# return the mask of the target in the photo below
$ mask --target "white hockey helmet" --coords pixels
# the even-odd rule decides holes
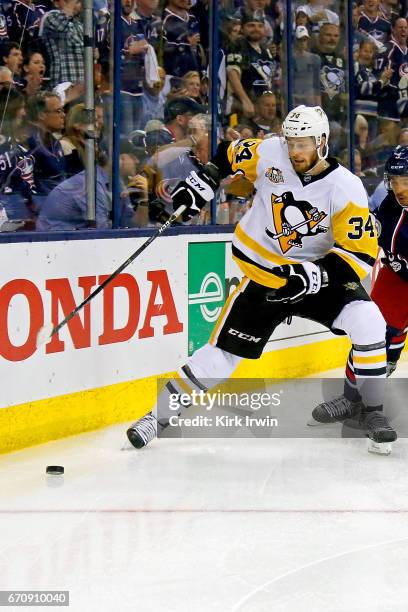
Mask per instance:
[[[285,138],[294,137],[314,137],[319,159],[326,159],[328,152],[328,141],[330,131],[328,117],[321,107],[317,106],[312,107],[301,105],[289,112],[284,121],[282,127],[282,131]],[[325,138],[325,150],[323,156],[320,152],[320,146],[323,135]]]

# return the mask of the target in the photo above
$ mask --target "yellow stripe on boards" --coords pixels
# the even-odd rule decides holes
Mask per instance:
[[[162,388],[163,380],[174,377],[175,373],[172,372],[142,379],[89,390],[0,409],[0,454],[80,433],[105,427],[115,423],[127,422],[139,419],[151,410],[156,400],[158,382]],[[257,360],[243,360],[234,373],[233,378],[299,378],[321,371],[345,365],[350,346],[346,337],[340,337],[310,344],[272,351],[265,353]]]

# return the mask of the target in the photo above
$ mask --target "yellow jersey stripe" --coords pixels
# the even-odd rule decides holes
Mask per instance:
[[[364,279],[370,271],[370,267],[362,262],[361,261],[361,265],[350,255],[344,251],[335,247],[334,247],[328,252],[333,252],[337,255],[341,257],[356,273],[359,276],[360,280]]]
[[[245,276],[249,278],[253,281],[257,283],[266,287],[275,288],[280,288],[286,284],[285,280],[271,273],[265,271],[261,269],[255,265],[244,261],[240,259],[234,255],[232,255],[232,259],[236,262]]]
[[[244,277],[239,284],[235,289],[230,295],[226,301],[215,326],[211,334],[209,341],[210,344],[215,344],[217,339],[220,328],[223,323],[228,315],[236,299],[241,291],[246,287],[249,282],[248,278]]]
[[[234,236],[244,245],[251,250],[266,260],[271,262],[278,266],[295,263],[294,260],[288,259],[275,254],[270,251],[257,242],[251,237],[245,233],[239,223],[235,230]]]

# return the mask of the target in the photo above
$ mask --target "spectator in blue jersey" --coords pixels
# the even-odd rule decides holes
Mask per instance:
[[[362,33],[371,37],[377,44],[379,48],[387,43],[391,34],[391,24],[384,16],[380,8],[380,0],[363,0],[363,6],[358,23],[358,28]]]
[[[129,135],[133,130],[141,128],[143,123],[143,84],[145,77],[145,58],[148,48],[148,42],[145,35],[142,20],[134,20],[131,15],[134,8],[134,0],[122,0],[121,5],[122,9],[121,22],[122,51],[121,80],[121,133],[125,136]]]
[[[360,17],[360,13],[359,8],[357,2],[353,2],[352,7],[352,15],[353,37],[353,57],[354,61],[357,61],[360,44],[364,41],[369,41],[370,39],[369,37],[358,29],[358,24]],[[374,42],[372,38],[370,42]]]
[[[200,72],[205,68],[205,58],[203,50],[200,44],[199,24],[194,15],[188,11],[191,5],[190,0],[167,0],[167,5],[163,13],[163,36],[164,42],[163,55],[164,67],[167,74],[179,77],[183,77],[185,73],[193,70]]]
[[[32,0],[15,0],[10,8],[8,12],[8,31],[10,39],[19,43],[25,49],[38,40],[39,30],[41,20],[46,11],[41,1],[37,2],[32,2]]]
[[[18,83],[21,82],[22,74],[23,56],[22,52],[18,43],[14,42],[10,42],[3,46],[2,51],[2,64],[9,68],[12,73],[14,81]]]
[[[107,229],[111,227],[111,198],[109,190],[109,164],[106,156],[101,151],[98,156],[98,163],[96,173],[96,215],[95,224],[90,224],[87,220],[87,195],[85,170],[65,180],[54,188],[49,194],[41,208],[36,225],[36,231],[63,231],[83,229],[94,227],[101,229]],[[134,227],[134,212],[127,196],[120,199],[121,212],[121,227]]]
[[[374,138],[377,134],[378,104],[378,100],[381,95],[383,90],[390,82],[393,72],[391,67],[385,66],[381,72],[376,72],[375,67],[376,47],[375,43],[369,40],[365,40],[360,43],[358,54],[358,61],[355,65],[355,78],[354,82],[355,96],[355,112],[363,116],[367,119],[369,127],[370,139]]]
[[[36,187],[34,179],[34,167],[35,161],[29,150],[25,120],[26,116],[25,99],[22,93],[13,88],[9,89],[0,89],[0,201],[4,206],[9,219],[25,219],[33,216],[31,210],[33,197],[36,193]]]
[[[34,176],[38,194],[45,195],[65,178],[65,164],[63,151],[59,140],[65,127],[65,113],[61,100],[56,94],[49,92],[43,92],[29,99],[28,106],[28,119],[32,126],[31,132],[28,141],[30,152],[35,161]]]
[[[135,6],[131,16],[137,21],[139,21],[142,28],[149,43],[158,51],[160,45],[162,22],[160,15],[157,13],[159,5],[159,0],[135,0]]]
[[[50,88],[54,87],[60,83],[65,82],[75,83],[84,81],[84,50],[83,31],[82,4],[81,0],[56,0],[55,5],[60,9],[48,12],[43,17],[40,28],[40,35],[43,39],[47,55],[47,62],[50,68]]]
[[[378,115],[381,118],[396,122],[408,118],[408,50],[407,46],[408,32],[408,24],[406,19],[402,18],[397,18],[393,25],[391,41],[387,43],[385,52],[379,56],[376,66],[379,71],[383,71],[386,67],[392,69],[393,73],[388,84],[383,88],[379,101]]]

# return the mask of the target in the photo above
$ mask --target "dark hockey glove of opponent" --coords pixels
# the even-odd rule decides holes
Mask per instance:
[[[211,164],[208,164],[204,169],[198,172],[192,171],[185,180],[179,183],[171,194],[174,210],[183,205],[188,206],[181,217],[183,221],[188,221],[198,214],[205,205],[215,197],[215,191],[219,185],[218,176],[217,178],[218,170],[214,167],[215,171],[210,168]]]
[[[276,289],[271,289],[267,294],[266,299],[271,302],[290,303],[295,303],[301,300],[307,295],[315,294],[319,292],[322,287],[327,286],[328,282],[327,273],[321,265],[310,262],[305,262],[301,264],[296,264],[284,265],[278,268],[273,268],[273,273],[277,276],[287,279],[287,283],[283,287]]]

